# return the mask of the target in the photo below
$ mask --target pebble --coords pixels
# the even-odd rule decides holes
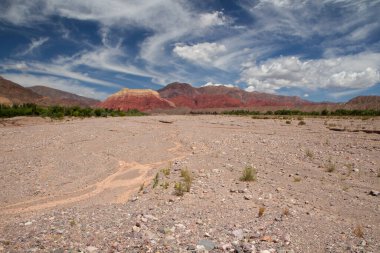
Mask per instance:
[[[252,195],[244,195],[244,199],[247,200],[251,200],[252,199]]]
[[[379,196],[380,194],[380,192],[375,190],[371,190],[369,193],[369,195],[374,196]]]
[[[244,235],[244,233],[242,229],[236,229],[238,230],[234,230],[232,233],[233,235],[239,239],[243,239]]]
[[[203,246],[205,250],[213,250],[215,247],[216,246],[214,242],[209,240],[200,240],[197,245],[197,249],[198,247],[199,246]]]
[[[87,247],[86,247],[85,251],[88,253],[94,253],[98,252],[98,248],[97,248],[93,246],[89,246]]]
[[[33,222],[29,221],[23,224],[26,226],[29,226],[33,224],[31,223]]]

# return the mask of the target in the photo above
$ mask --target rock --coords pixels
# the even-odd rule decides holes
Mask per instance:
[[[206,237],[211,237],[211,235],[209,233],[205,232],[204,235]]]
[[[244,195],[244,199],[247,200],[251,200],[252,199],[252,195]]]
[[[272,238],[269,236],[264,236],[260,238],[260,241],[272,242]]]
[[[133,232],[138,233],[141,231],[141,228],[137,226],[133,226],[132,229]]]
[[[234,236],[240,240],[244,238],[244,233],[242,229],[236,229],[238,230],[234,230],[232,233]]]
[[[215,243],[209,240],[200,240],[197,245],[197,247],[199,246],[203,246],[205,250],[208,250],[209,251],[214,249],[216,245],[215,244]]]
[[[87,247],[86,247],[85,251],[88,253],[94,253],[98,252],[98,248],[97,248],[93,246],[89,246]]]
[[[29,221],[23,224],[26,226],[29,226],[33,224],[31,223],[33,222]]]
[[[198,219],[196,222],[197,225],[203,225],[203,224],[202,220]]]
[[[371,190],[369,193],[369,195],[374,196],[379,196],[380,194],[380,192],[375,190]]]
[[[175,224],[175,227],[179,229],[180,230],[185,230],[186,228],[186,226],[182,224]]]
[[[260,253],[272,253],[268,250],[260,250]]]
[[[151,220],[158,221],[158,218],[154,217],[156,216],[148,215],[144,215],[144,217]]]

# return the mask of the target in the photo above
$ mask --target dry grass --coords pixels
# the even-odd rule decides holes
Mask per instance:
[[[191,172],[186,168],[187,169],[182,169],[181,172],[181,177],[183,177],[184,184],[184,188],[186,192],[189,192],[192,184],[193,178]]]
[[[364,238],[364,234],[363,229],[361,225],[358,225],[354,228],[353,232],[356,237],[360,238]]]
[[[336,170],[336,166],[335,163],[332,162],[331,157],[330,157],[325,165],[326,171],[332,173],[330,172],[334,172]]]
[[[264,208],[266,207],[261,207],[259,208],[258,217],[262,217],[263,216],[266,209]]]
[[[306,157],[311,158],[315,157],[314,156],[314,154],[310,149],[306,149],[305,153]]]
[[[295,182],[300,182],[301,181],[301,177],[294,177],[293,180]]]
[[[159,181],[159,173],[156,173],[155,178],[154,176],[152,188],[154,188],[158,185]]]
[[[242,176],[240,178],[241,181],[249,182],[254,181],[256,181],[257,177],[257,173],[255,168],[251,166],[247,166],[243,171]]]

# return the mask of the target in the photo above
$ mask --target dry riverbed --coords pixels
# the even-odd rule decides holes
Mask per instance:
[[[148,116],[55,121],[36,118],[21,118],[1,120],[0,129],[0,252],[228,252],[380,252],[380,136],[376,131],[380,130],[380,119],[359,119],[304,118],[305,125],[299,125],[300,120],[294,119],[287,123],[285,119],[253,119],[249,117],[211,116]],[[185,170],[191,171],[192,181],[190,191],[181,196],[175,194],[174,185],[184,181],[180,174]],[[252,182],[241,182],[242,170],[250,166],[257,171],[256,180]]]

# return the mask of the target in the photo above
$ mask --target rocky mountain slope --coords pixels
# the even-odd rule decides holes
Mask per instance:
[[[241,107],[268,106],[287,106],[292,107],[297,106],[310,105],[314,103],[304,100],[295,96],[284,96],[255,92],[248,92],[236,87],[214,86],[208,86],[197,88],[193,87],[189,84],[183,83],[171,83],[162,89],[158,90],[161,97],[170,100],[178,107],[188,107],[193,109],[216,108]]]
[[[380,108],[380,96],[359,96],[350,100],[345,104],[345,108],[350,109],[348,108],[353,108],[358,109],[356,108],[367,109],[375,109],[379,110]]]
[[[28,89],[24,87],[9,80],[5,79],[0,76],[0,103],[5,104],[15,104],[30,103],[45,104],[47,103],[47,99],[31,90]]]
[[[66,105],[71,106],[76,105],[85,107],[89,107],[94,106],[100,102],[99,100],[94,99],[81,96],[71,93],[56,89],[44,86],[35,86],[27,88],[29,89],[36,93],[40,95],[48,98],[55,103],[62,105]]]
[[[176,107],[173,103],[165,99],[161,98],[158,92],[152,90],[134,89],[130,89],[126,88],[112,95],[98,105],[99,107],[111,109],[118,109],[122,110],[137,109],[141,111],[148,111],[154,109],[170,109]]]
[[[0,76],[0,104],[15,104],[34,103],[40,105],[53,105],[90,107],[95,105],[101,101],[93,99],[80,96],[67,92],[43,86],[25,87],[22,86],[9,80],[5,79]]]

